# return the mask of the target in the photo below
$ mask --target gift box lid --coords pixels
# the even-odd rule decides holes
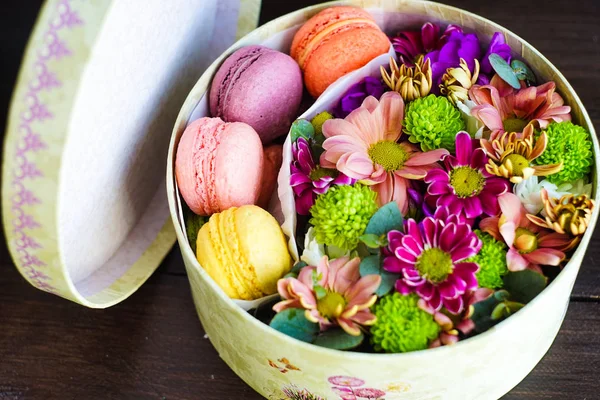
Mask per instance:
[[[138,2],[115,1],[49,0],[44,6],[29,40],[12,100],[5,139],[2,178],[2,206],[6,238],[15,263],[21,273],[33,286],[89,307],[104,308],[120,302],[139,288],[158,266],[175,242],[175,234],[170,220],[165,188],[165,165],[172,126],[187,94],[206,67],[232,43],[256,26],[261,0],[179,0],[169,4],[159,1],[145,2],[142,8]]]

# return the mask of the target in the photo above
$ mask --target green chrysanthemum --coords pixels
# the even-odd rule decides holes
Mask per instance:
[[[455,138],[457,133],[465,129],[465,124],[460,113],[446,97],[440,97],[433,95],[429,95],[425,97],[417,99],[407,105],[403,126],[403,130],[409,137],[409,142],[419,144],[424,152],[440,148],[444,148],[454,152],[455,146]]]
[[[198,234],[200,229],[206,222],[208,218],[201,216],[197,215],[190,211],[185,216],[186,231],[190,246],[195,254],[196,250],[196,243]]]
[[[377,209],[376,199],[376,193],[363,184],[356,184],[352,186],[348,185],[336,186],[331,187],[325,194],[318,196],[316,201],[310,210],[312,217],[309,222],[313,225],[317,242],[326,245],[333,245],[345,250],[351,250],[357,247],[360,237],[364,232],[369,221]]]
[[[593,161],[592,145],[589,132],[583,127],[576,125],[569,121],[557,123],[552,123],[546,128],[546,132],[548,140],[547,146],[542,155],[535,160],[535,163],[539,165],[548,165],[562,162],[563,166],[560,172],[550,175],[546,177],[550,182],[558,185],[563,183],[572,182],[585,177],[590,172]]]
[[[406,352],[427,349],[432,341],[438,338],[441,328],[435,321],[433,316],[418,307],[419,296],[415,294],[405,295],[395,293],[384,297],[374,306],[373,313],[377,316],[377,321],[371,328],[371,341],[376,351],[382,351],[390,353]]]
[[[468,262],[474,262],[478,264],[480,268],[476,276],[480,288],[498,289],[503,287],[503,276],[508,273],[506,258],[507,249],[505,244],[497,240],[490,235],[479,230],[473,232],[482,240],[483,245],[480,251],[477,255],[466,260]]]
[[[326,121],[335,117],[330,113],[326,111],[324,111],[315,116],[311,121],[312,126],[313,125],[315,132],[318,136],[322,134],[322,127],[325,122]]]

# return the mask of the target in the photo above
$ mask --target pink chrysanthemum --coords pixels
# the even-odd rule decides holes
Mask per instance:
[[[458,314],[464,309],[466,292],[477,288],[476,273],[480,267],[475,263],[462,261],[477,254],[481,248],[482,242],[472,231],[470,226],[460,222],[457,216],[453,215],[444,220],[427,217],[420,224],[410,218],[405,224],[405,234],[395,230],[388,233],[389,244],[383,266],[386,271],[402,274],[396,283],[396,290],[404,295],[415,291],[433,309],[437,311],[444,307],[452,314]]]
[[[300,137],[292,146],[294,160],[291,165],[291,169],[290,184],[295,194],[296,210],[299,215],[309,215],[309,210],[315,202],[317,195],[326,193],[331,185],[345,185],[354,184],[354,180],[335,170],[322,168],[315,164],[311,151],[310,146],[304,137]]]
[[[456,157],[448,154],[443,160],[446,169],[435,169],[430,171],[424,180],[428,185],[426,200],[427,204],[434,204],[438,207],[448,207],[451,214],[464,214],[468,219],[476,218],[483,214],[490,216],[497,215],[499,210],[497,198],[508,191],[509,187],[508,181],[502,178],[491,175],[485,169],[488,159],[483,148],[474,148],[475,144],[468,133],[460,132],[456,138]]]
[[[272,308],[277,312],[290,308],[303,308],[307,319],[320,325],[321,329],[325,330],[334,325],[338,325],[350,335],[358,336],[360,332],[360,326],[366,326],[374,324],[376,319],[369,309],[378,298],[374,293],[380,285],[381,279],[380,275],[369,275],[361,277],[359,272],[360,258],[351,259],[344,257],[329,261],[325,255],[317,267],[309,266],[302,268],[297,278],[287,278],[278,280],[278,291],[283,299]],[[317,286],[325,291],[317,292]]]
[[[449,152],[444,149],[438,149],[424,153],[408,142],[397,142],[401,135],[404,110],[404,103],[401,96],[396,92],[386,92],[379,101],[372,96],[366,98],[361,107],[355,110],[344,119],[330,119],[323,124],[323,133],[326,138],[323,144],[324,152],[321,156],[321,166],[327,168],[335,168],[346,175],[372,187],[378,194],[377,200],[380,206],[386,204],[393,200],[397,202],[404,215],[408,210],[408,194],[409,180],[423,179],[430,170],[438,166],[436,162]]]
[[[474,85],[469,92],[469,96],[477,105],[471,109],[471,114],[482,122],[491,132],[492,139],[502,132],[522,132],[527,125],[535,122],[541,128],[545,128],[549,123],[567,121],[571,120],[570,107],[564,105],[564,100],[555,90],[555,82],[548,82],[539,86],[524,87],[518,90],[513,88],[495,74],[489,85]]]
[[[566,257],[564,250],[571,246],[572,239],[566,235],[554,232],[540,227],[529,220],[525,209],[517,196],[510,192],[502,195],[499,199],[500,208],[502,213],[500,217],[491,217],[483,219],[480,223],[480,229],[492,235],[496,240],[503,241],[508,245],[509,249],[506,256],[507,266],[510,271],[520,271],[528,268],[541,273],[540,265],[558,266]]]

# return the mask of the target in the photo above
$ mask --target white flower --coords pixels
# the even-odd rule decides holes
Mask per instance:
[[[564,183],[558,186],[558,191],[563,192],[570,193],[577,196],[584,194],[589,198],[591,198],[592,188],[592,183],[586,184],[586,179],[580,179],[576,181],[571,183]]]
[[[301,260],[305,262],[310,266],[314,266],[318,265],[320,261],[325,254],[324,244],[319,244],[316,240],[314,228],[310,227],[307,232],[305,236],[304,246],[304,250],[301,256]]]
[[[464,102],[464,103],[458,100],[456,104],[461,113],[466,126],[466,131],[472,136],[477,139],[481,139],[483,135],[484,124],[476,118],[472,116],[471,111],[477,104],[469,99]]]
[[[546,180],[538,181],[538,176],[533,176],[515,185],[513,191],[521,201],[528,213],[535,215],[539,214],[543,209],[544,205],[541,196],[541,189],[543,188],[547,190],[549,197],[560,198],[566,193],[559,190],[556,185]]]
[[[330,260],[350,255],[350,251],[345,251],[335,246],[329,246],[325,247],[325,245],[318,243],[315,236],[315,232],[313,227],[310,227],[306,234],[304,244],[304,250],[300,258],[301,260],[305,262],[310,266],[315,266],[319,264],[324,255],[328,255]]]

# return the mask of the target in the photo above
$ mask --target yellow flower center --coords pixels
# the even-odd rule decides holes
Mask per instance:
[[[386,172],[392,172],[401,169],[406,161],[408,160],[409,156],[408,152],[399,144],[391,141],[381,141],[371,146],[368,152],[369,157],[374,163],[382,166]]]
[[[503,126],[505,131],[510,133],[511,132],[523,132],[523,129],[527,126],[528,122],[518,118],[510,118],[503,121]]]
[[[338,173],[336,170],[328,169],[318,166],[312,170],[308,176],[312,179],[310,180],[316,181],[322,178],[327,176],[336,177]]]
[[[507,160],[511,162],[512,168],[512,175],[517,176],[523,176],[523,170],[530,166],[529,162],[526,158],[521,155],[513,153],[506,157],[505,161]]]
[[[420,275],[429,281],[435,283],[440,283],[444,281],[453,270],[453,263],[450,254],[447,253],[438,248],[431,248],[423,251],[423,253],[417,258],[416,268]]]
[[[514,246],[518,250],[520,254],[527,254],[532,252],[538,248],[538,240],[536,235],[532,232],[525,228],[517,228],[515,233],[515,237]]]
[[[450,183],[458,197],[464,198],[469,197],[476,196],[483,190],[485,183],[485,179],[479,171],[467,166],[464,166],[453,169],[450,173]]]
[[[317,309],[321,315],[325,318],[330,320],[339,317],[345,309],[347,302],[341,294],[334,292],[328,292],[324,297],[317,301]]]

